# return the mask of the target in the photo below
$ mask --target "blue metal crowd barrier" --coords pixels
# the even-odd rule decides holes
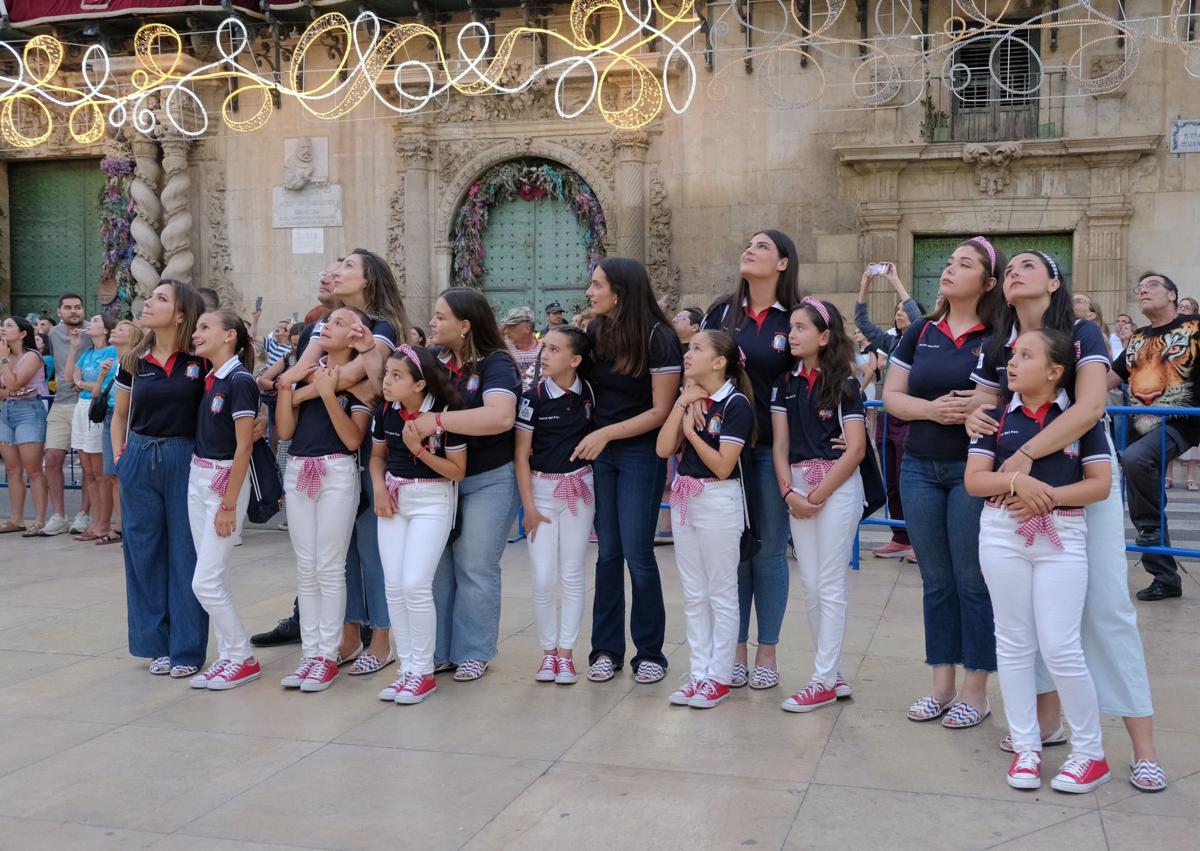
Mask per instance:
[[[72,490],[81,490],[82,484],[78,479],[76,473],[77,455],[74,449],[69,451],[68,458],[69,479],[65,483],[64,488]],[[0,482],[0,488],[8,488],[7,471],[6,467],[3,471],[3,478]]]
[[[1127,445],[1128,418],[1135,415],[1164,417],[1181,416],[1200,416],[1200,407],[1162,407],[1108,406],[1106,410],[1114,425],[1114,445],[1119,451]],[[1161,530],[1166,529],[1166,489],[1165,485],[1166,431],[1160,428],[1160,500],[1160,546],[1146,547],[1127,542],[1126,551],[1134,553],[1148,553],[1200,559],[1200,550],[1181,547],[1162,546]],[[885,504],[882,517],[874,516],[862,520],[859,526],[907,527],[904,521],[890,518],[889,507]],[[859,536],[856,532],[852,557],[852,567],[859,570]],[[882,477],[886,487],[888,473],[886,451],[879,459]],[[886,431],[888,415],[884,410],[876,428]],[[867,408],[882,409],[882,402],[872,400],[864,403]],[[1125,491],[1122,486],[1123,500]]]

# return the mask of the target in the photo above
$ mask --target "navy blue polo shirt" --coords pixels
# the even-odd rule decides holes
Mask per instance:
[[[395,350],[397,343],[397,335],[395,329],[386,319],[371,318],[367,324],[377,342],[384,344],[388,351]],[[305,349],[314,336],[318,337],[326,322],[329,314],[316,322],[308,324],[303,328],[298,336],[297,345],[297,358],[301,357]]]
[[[130,393],[129,427],[132,432],[148,437],[179,437],[194,439],[196,435],[197,413],[205,391],[205,377],[209,370],[209,362],[200,356],[179,352],[174,353],[165,364],[160,364],[148,351],[138,361],[136,375],[132,375],[123,367],[119,370],[115,384]]]
[[[485,397],[495,394],[512,397],[515,402],[522,390],[522,382],[514,361],[507,351],[496,351],[488,354],[477,362],[474,369],[457,367],[448,351],[439,356],[439,360],[449,372],[452,381],[463,400],[463,409],[483,407]],[[511,429],[499,434],[466,437],[468,453],[466,475],[470,476],[496,469],[512,461],[515,453],[513,433]]]
[[[705,424],[700,436],[704,443],[719,452],[721,444],[735,444],[743,447],[750,439],[755,419],[755,413],[748,398],[734,387],[732,382],[727,381],[711,396],[705,401]],[[715,474],[705,464],[690,441],[684,439],[682,455],[677,471],[681,475],[697,478],[716,478]],[[727,479],[739,479],[739,469],[735,466]]]
[[[316,457],[339,454],[354,455],[337,434],[323,399],[319,396],[300,403],[296,412],[296,425],[288,453],[294,457]],[[370,407],[357,397],[345,390],[336,394],[336,400],[349,417],[357,412],[371,413]]]
[[[790,353],[788,338],[790,330],[790,313],[779,301],[758,314],[753,314],[744,300],[739,314],[735,316],[729,332],[744,354],[746,361],[745,368],[752,384],[757,425],[756,445],[771,446],[772,430],[769,399],[771,391],[777,379],[792,367],[794,359]],[[722,330],[726,325],[731,305],[727,303],[710,311],[700,326],[705,330]]]
[[[789,434],[789,464],[820,459],[835,461],[841,457],[841,452],[833,447],[832,441],[842,435],[844,423],[855,420],[866,423],[860,383],[852,375],[847,378],[842,398],[840,422],[837,409],[819,409],[817,405],[820,383],[820,371],[806,372],[799,366],[793,371],[786,373],[777,380],[771,392],[770,411],[787,415]]]
[[[595,412],[595,398],[590,384],[577,377],[570,389],[564,389],[549,378],[542,379],[538,385],[523,393],[517,408],[516,427],[532,433],[530,466],[533,471],[548,473],[569,473],[586,466],[587,462],[570,458],[576,446],[591,429]]]
[[[682,372],[683,354],[678,338],[670,326],[657,321],[649,332],[649,369],[640,375],[625,375],[617,372],[612,361],[593,357],[588,378],[594,390],[596,402],[595,427],[600,428],[631,419],[653,408],[653,391],[652,376],[660,374],[678,374]],[[634,443],[654,443],[657,439],[658,428],[624,440]],[[595,322],[588,327],[588,334],[595,342]]]
[[[935,322],[923,319],[909,326],[891,357],[891,365],[908,373],[908,395],[931,401],[955,390],[974,390],[972,376],[989,333],[983,324],[977,324],[955,339],[945,319]],[[914,420],[910,422],[904,451],[918,457],[943,460],[964,460],[968,447],[968,436],[963,425],[943,425],[931,420]]]
[[[999,418],[999,428],[995,434],[971,439],[968,454],[993,459],[992,470],[998,469],[1026,443],[1033,438],[1065,411],[1071,404],[1066,391],[1060,391],[1056,399],[1033,412],[1024,406],[1019,393],[1014,393],[1011,401]],[[1032,477],[1053,487],[1061,487],[1082,481],[1084,465],[1101,462],[1110,463],[1109,447],[1103,421],[1095,424],[1078,440],[1059,451],[1034,461],[1030,473]]]
[[[419,412],[410,417],[406,415],[400,402],[383,402],[375,413],[372,435],[374,443],[387,445],[387,471],[397,478],[412,479],[444,478],[441,474],[433,470],[422,461],[417,460],[403,440],[403,428],[407,421],[427,412],[439,413],[446,409],[444,404],[436,401],[432,395],[427,394]],[[432,435],[422,443],[430,453],[445,458],[448,452],[459,452],[467,450],[466,439],[448,432]]]
[[[198,457],[218,461],[229,461],[233,459],[236,449],[235,419],[257,417],[260,394],[253,376],[237,358],[233,358],[209,374],[205,382],[207,387],[200,405],[197,424],[195,453]]]
[[[992,357],[990,338],[984,345],[971,378],[977,385],[999,391],[1002,399],[1009,399],[1007,368],[1019,332],[1014,326],[1000,358]],[[1088,363],[1103,363],[1107,371],[1110,365],[1107,344],[1101,331],[1095,323],[1085,320],[1075,320],[1072,330],[1076,369]],[[1066,389],[1073,400],[1074,386]]]

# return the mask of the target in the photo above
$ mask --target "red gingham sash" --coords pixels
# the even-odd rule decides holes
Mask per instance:
[[[679,506],[681,522],[686,524],[687,518],[688,504],[691,497],[698,495],[703,491],[705,483],[713,483],[719,481],[714,478],[707,478],[703,479],[677,474],[672,483],[669,504],[673,506]]]
[[[582,477],[592,469],[588,466],[570,473],[550,473],[534,471],[534,475],[540,478],[557,482],[552,494],[556,498],[564,500],[572,515],[577,515],[577,500],[582,499],[585,505],[593,504],[593,496]]]
[[[1024,538],[1026,547],[1032,546],[1037,535],[1044,534],[1060,551],[1064,548],[1054,523],[1053,515],[1058,514],[1063,516],[1080,517],[1084,516],[1083,509],[1055,509],[1054,511],[1036,515],[1020,523],[1014,533]]]
[[[213,469],[217,471],[210,482],[209,490],[218,496],[223,498],[227,489],[230,477],[231,464],[223,466],[218,462],[211,461],[193,455],[192,463],[196,466],[203,469]]]
[[[416,484],[441,483],[450,481],[445,478],[432,478],[418,479],[395,477],[390,472],[386,472],[384,479],[386,488],[392,501],[392,507],[395,509],[399,507],[399,498],[401,489],[406,486]]]
[[[321,482],[328,471],[324,461],[352,457],[345,454],[332,454],[324,456],[304,457],[291,456],[302,462],[302,466],[296,481],[296,490],[307,495],[311,499],[316,499],[320,492]]]
[[[793,469],[800,469],[806,482],[814,488],[820,485],[824,478],[833,467],[835,462],[827,459],[810,459],[793,465]]]

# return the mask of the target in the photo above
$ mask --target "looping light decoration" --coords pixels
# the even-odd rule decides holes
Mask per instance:
[[[298,104],[315,119],[343,119],[371,97],[380,106],[404,116],[441,103],[450,91],[466,97],[520,93],[541,78],[555,78],[554,105],[561,118],[575,118],[595,104],[603,119],[618,130],[638,130],[660,115],[665,107],[680,115],[694,98],[698,71],[685,45],[700,31],[700,19],[694,12],[694,0],[680,0],[672,11],[659,0],[637,5],[633,0],[572,0],[568,34],[540,27],[519,26],[502,35],[489,59],[493,35],[479,22],[464,23],[454,38],[452,60],[436,31],[422,24],[389,22],[366,10],[351,21],[339,12],[318,16],[300,36],[282,83],[262,75],[253,63],[250,34],[239,18],[225,19],[215,33],[216,59],[185,73],[184,38],[166,23],[147,23],[134,35],[133,52],[138,65],[124,85],[112,78],[110,57],[96,44],[84,54],[82,87],[55,84],[66,51],[61,41],[41,34],[27,42],[20,57],[11,45],[0,42],[19,68],[14,77],[0,76],[0,137],[16,147],[29,148],[46,143],[55,128],[52,107],[68,111],[67,132],[78,144],[91,144],[103,137],[106,128],[127,125],[146,135],[164,125],[186,137],[203,136],[211,121],[194,85],[205,81],[230,80],[231,90],[220,105],[220,119],[231,131],[254,132],[271,119],[276,96]],[[568,55],[535,68],[516,83],[503,83],[519,40],[537,35],[560,45]],[[322,38],[332,35],[343,37],[348,46],[335,67],[317,82],[303,80],[304,57]],[[666,47],[660,76],[639,58],[639,51],[658,38]],[[566,106],[565,82],[579,77],[585,89],[582,106]],[[616,19],[609,32],[593,40],[588,23],[601,12]],[[680,68],[685,80],[683,97],[677,99],[669,90],[667,68]],[[433,52],[430,60],[410,58],[407,49],[419,47]],[[392,98],[385,97],[381,87],[390,84]],[[38,131],[26,132],[30,117]],[[255,108],[247,116],[246,100]]]

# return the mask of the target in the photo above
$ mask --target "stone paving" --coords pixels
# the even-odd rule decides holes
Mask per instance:
[[[993,716],[973,730],[954,732],[906,721],[903,710],[926,689],[918,573],[913,566],[867,558],[852,579],[844,671],[857,690],[853,699],[807,715],[786,715],[777,704],[810,672],[810,640],[796,580],[779,650],[784,687],[764,692],[740,691],[712,712],[669,707],[665,698],[687,665],[680,589],[670,546],[658,546],[668,613],[669,679],[654,686],[636,686],[626,671],[609,684],[543,685],[532,682],[540,656],[530,612],[528,567],[522,543],[506,549],[500,655],[483,681],[461,685],[444,678],[431,700],[416,708],[382,704],[375,696],[393,669],[366,679],[342,677],[324,694],[285,693],[276,683],[298,659],[295,645],[260,652],[265,678],[233,692],[193,692],[185,682],[153,677],[127,653],[121,549],[10,535],[0,538],[0,849],[530,848],[1018,848],[1196,848],[1200,827],[1200,586],[1187,576],[1183,599],[1138,605],[1158,711],[1159,744],[1172,785],[1158,796],[1139,793],[1125,779],[1130,746],[1118,719],[1105,718],[1106,745],[1115,778],[1089,796],[1017,792],[1003,782],[1008,759],[996,746],[1004,732],[1002,707],[993,682]],[[266,629],[290,610],[295,580],[286,533],[253,528],[235,553],[234,596],[248,629]],[[1131,590],[1147,584],[1141,569],[1131,565]],[[1047,752],[1053,769],[1063,748]]]

